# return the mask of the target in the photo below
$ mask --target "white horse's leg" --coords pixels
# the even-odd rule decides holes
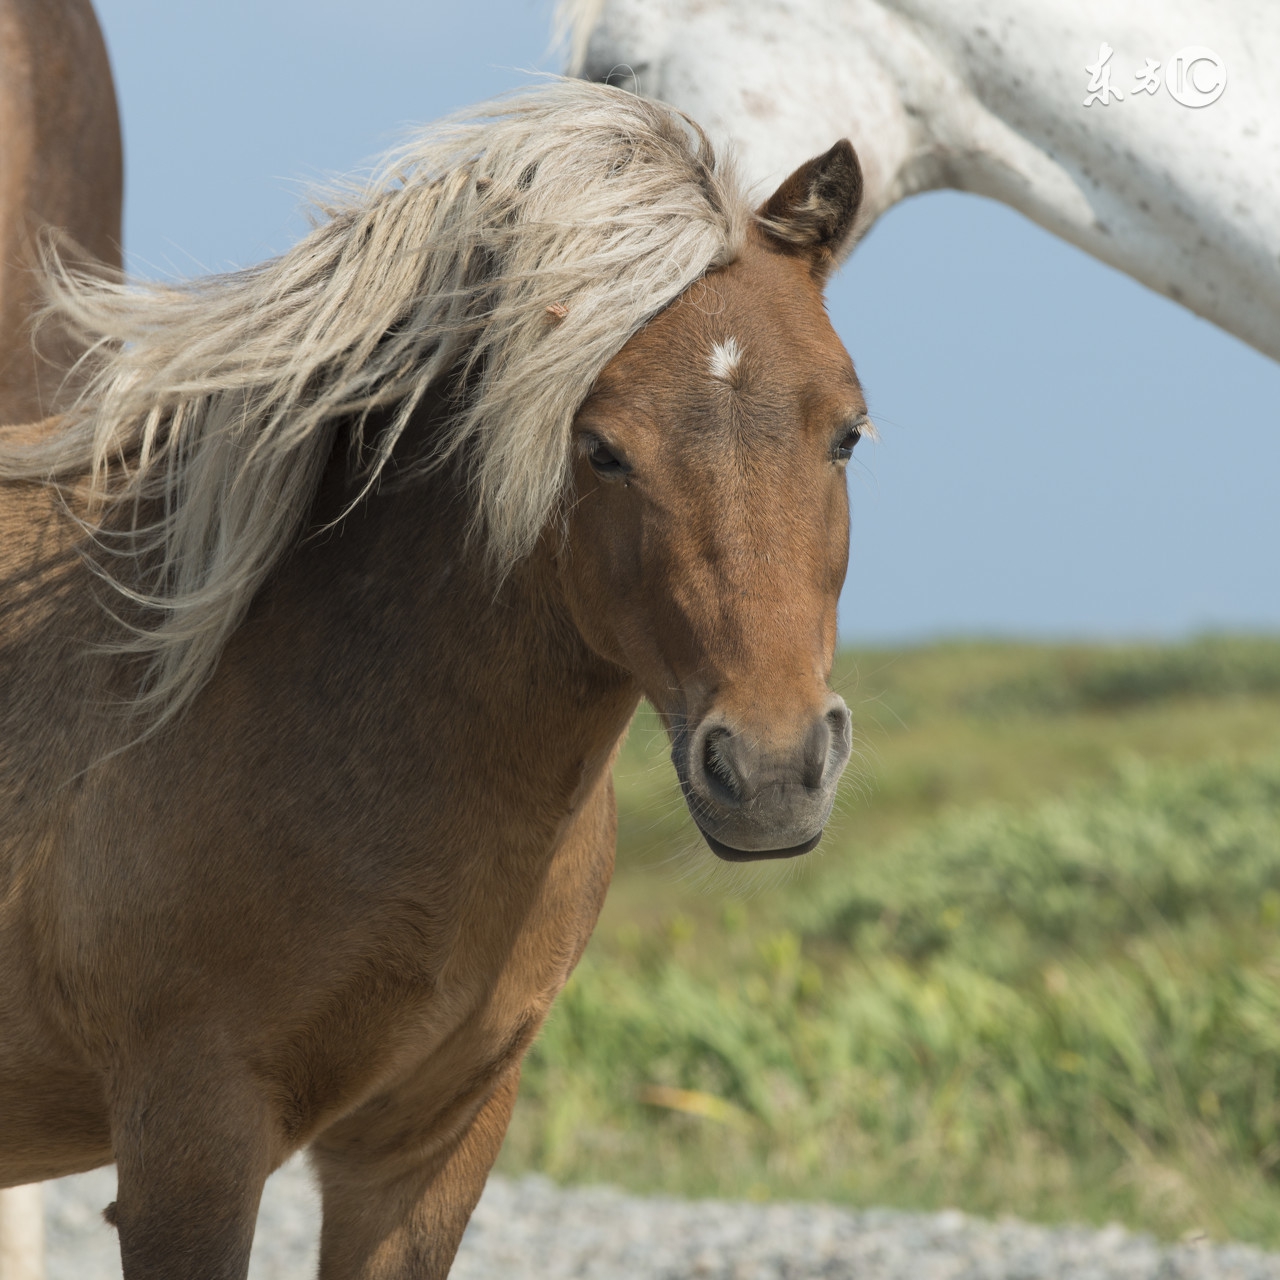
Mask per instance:
[[[43,1280],[44,1262],[43,1187],[37,1183],[29,1185],[0,1190],[0,1280]]]
[[[1280,83],[1269,64],[1280,41],[1280,8],[1268,0],[1041,0],[699,0],[561,0],[561,11],[572,32],[572,71],[668,100],[707,128],[713,139],[733,138],[747,176],[768,190],[803,159],[847,135],[857,150],[864,177],[860,230],[900,199],[929,188],[954,187],[1003,201],[1044,227],[1280,360],[1280,165]],[[1167,72],[1193,67],[1196,93],[1225,85],[1221,100],[1175,98]],[[1118,99],[1085,107],[1095,57],[1113,76]],[[1160,61],[1154,93],[1134,91],[1142,68]]]

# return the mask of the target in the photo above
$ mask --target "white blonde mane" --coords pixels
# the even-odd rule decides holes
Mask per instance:
[[[328,195],[317,227],[283,256],[246,270],[178,284],[105,284],[51,264],[52,310],[90,341],[85,389],[57,429],[36,444],[0,434],[0,477],[72,482],[88,497],[88,531],[109,550],[102,571],[145,617],[119,648],[150,656],[150,675],[135,704],[160,722],[184,707],[206,680],[260,584],[301,533],[340,421],[353,423],[365,492],[377,484],[411,415],[429,390],[443,390],[465,372],[468,396],[432,439],[427,465],[463,458],[474,495],[475,526],[499,572],[527,553],[553,517],[568,482],[573,417],[601,370],[636,330],[700,276],[735,256],[749,219],[749,208],[700,131],[670,109],[605,86],[556,80],[430,127],[389,159],[368,186]]]

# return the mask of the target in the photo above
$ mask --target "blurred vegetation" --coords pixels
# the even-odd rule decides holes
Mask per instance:
[[[1113,711],[1163,699],[1258,694],[1274,697],[1280,695],[1280,648],[1273,640],[1213,637],[1161,649],[1122,649],[1104,653],[1074,652],[1057,653],[1012,677],[970,692],[964,700],[971,709],[997,715],[1021,711],[1035,713],[1092,710]]]
[[[819,851],[793,863],[730,867],[715,861],[685,817],[656,717],[642,710],[618,765],[619,871],[598,933],[526,1063],[524,1087],[500,1167],[686,1194],[824,1199],[1064,1219],[1121,1220],[1168,1237],[1197,1229],[1280,1247],[1280,641],[1210,638],[1178,646],[1110,647],[962,644],[843,654],[836,680],[862,728],[863,757]]]

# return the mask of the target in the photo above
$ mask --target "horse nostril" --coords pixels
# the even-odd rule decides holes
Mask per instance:
[[[830,729],[833,752],[843,765],[852,746],[852,730],[851,713],[842,701],[839,706],[832,708],[827,714],[826,719]]]
[[[843,769],[851,748],[851,717],[846,706],[842,702],[827,711],[812,727],[805,743],[802,770],[802,782],[809,791],[820,791]]]
[[[839,777],[848,761],[852,747],[852,717],[846,705],[840,700],[837,705],[832,707],[825,716],[825,721],[828,731],[828,750],[823,773],[833,781]]]
[[[718,798],[736,803],[742,800],[742,788],[740,779],[730,757],[731,731],[725,728],[716,728],[707,733],[703,743],[702,762],[704,773],[712,787],[713,793],[717,788],[726,794]]]
[[[802,763],[801,781],[808,791],[818,791],[823,785],[831,752],[832,734],[829,715],[814,723],[805,742]]]

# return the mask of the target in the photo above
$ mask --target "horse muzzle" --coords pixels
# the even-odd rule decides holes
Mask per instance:
[[[784,741],[767,732],[754,732],[724,713],[713,709],[695,725],[684,725],[674,736],[672,757],[690,813],[714,854],[730,862],[794,857],[817,846],[833,806],[837,784],[850,755],[852,739],[851,716],[843,700],[832,694],[820,710]]]

